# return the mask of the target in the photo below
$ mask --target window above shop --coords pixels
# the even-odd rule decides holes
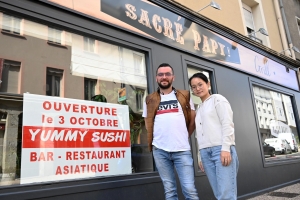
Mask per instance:
[[[1,59],[0,57],[0,92],[10,93],[17,94],[19,93],[19,87],[20,73],[21,63],[16,61]]]
[[[63,45],[65,44],[64,39],[64,31],[57,29],[56,28],[48,27],[48,42],[59,45]]]
[[[22,35],[22,28],[21,30],[22,24],[22,19],[17,17],[5,14],[3,14],[2,17],[2,31],[18,35]]]

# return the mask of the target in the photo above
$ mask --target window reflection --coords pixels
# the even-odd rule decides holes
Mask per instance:
[[[106,103],[127,105],[129,110],[129,118],[131,149],[131,165],[132,173],[147,172],[153,171],[152,155],[147,148],[147,136],[144,121],[142,117],[143,103],[147,94],[147,87],[145,54],[120,46],[110,44],[94,38],[76,34],[37,23],[26,19],[20,19],[0,12],[0,27],[2,31],[23,35],[27,39],[21,42],[19,38],[6,34],[0,34],[0,45],[7,47],[0,49],[0,120],[0,172],[3,176],[0,180],[0,185],[18,184],[20,182],[22,139],[22,117],[23,103],[20,97],[23,93],[35,94]]]
[[[297,131],[296,126],[291,99],[291,97],[278,92],[267,89],[257,86],[253,86],[255,102],[261,137],[261,143],[263,147],[266,161],[279,160],[289,158],[295,158],[300,156],[298,152],[299,148],[299,136]]]

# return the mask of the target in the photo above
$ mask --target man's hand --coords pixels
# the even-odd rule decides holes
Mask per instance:
[[[220,158],[223,166],[229,166],[231,162],[232,158],[231,160],[231,156],[230,152],[225,151],[221,151],[221,155]]]

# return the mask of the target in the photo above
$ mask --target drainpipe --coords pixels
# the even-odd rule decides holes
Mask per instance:
[[[292,57],[295,61],[295,58],[296,60],[294,50],[292,48],[293,46],[291,38],[289,29],[287,23],[285,14],[283,6],[282,0],[279,0],[280,8],[282,16],[283,22],[285,28],[287,39],[289,46],[289,47],[291,51]]]
[[[274,4],[276,17],[279,29],[279,32],[281,39],[283,47],[283,50],[288,49],[288,47],[286,35],[284,28],[284,25],[283,24],[280,10],[278,0],[273,0],[273,2]],[[282,52],[287,56],[289,56],[288,52],[286,51]]]

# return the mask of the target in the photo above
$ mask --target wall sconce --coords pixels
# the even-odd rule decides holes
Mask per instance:
[[[286,49],[280,52],[280,53],[284,53],[283,52],[288,50],[293,49],[295,52],[300,53],[300,51],[297,47],[293,46],[293,47]]]
[[[210,6],[218,10],[222,10],[221,9],[220,5],[213,0],[208,4],[208,5],[204,7],[197,11],[198,12],[208,7],[209,6]]]
[[[267,36],[268,36],[268,35],[267,31],[263,28],[260,28],[258,31],[254,32],[251,33],[246,36],[254,36],[255,33],[259,32],[264,35]]]

